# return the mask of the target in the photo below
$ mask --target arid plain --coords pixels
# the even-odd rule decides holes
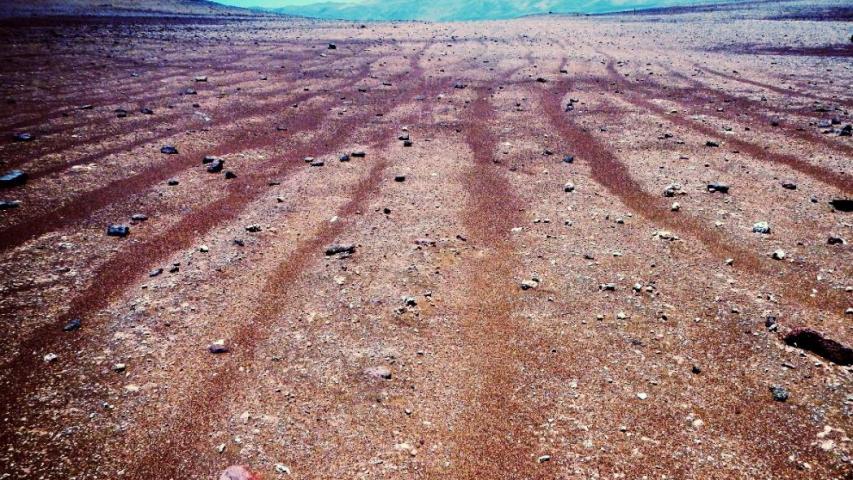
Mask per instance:
[[[639,479],[849,479],[853,470],[853,351],[853,166],[850,9],[837,2],[761,2],[732,8],[589,17],[556,15],[473,23],[352,23],[230,14],[19,18],[0,21],[0,176],[0,319],[3,331],[0,379],[0,479],[216,479],[228,465],[245,465],[260,478]]]

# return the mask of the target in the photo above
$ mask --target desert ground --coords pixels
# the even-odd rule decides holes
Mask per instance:
[[[0,20],[0,254],[0,479],[215,479],[234,464],[262,479],[850,479],[853,475],[853,212],[853,142],[850,135],[853,74],[850,11],[841,2],[762,2],[729,8],[586,17],[555,15],[472,23],[358,23],[224,14],[18,17]]]

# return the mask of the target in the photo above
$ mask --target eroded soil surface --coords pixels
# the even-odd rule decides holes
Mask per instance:
[[[755,10],[596,17],[537,17],[515,21],[448,24],[359,24],[264,18],[81,18],[6,20],[0,26],[0,174],[20,169],[27,182],[0,187],[0,326],[0,479],[215,479],[228,465],[247,465],[263,478],[544,478],[843,479],[852,474],[853,216],[853,143],[849,23],[791,13],[766,7],[766,21]],[[129,227],[127,236],[107,236],[109,224]],[[817,334],[792,335],[801,326]]]

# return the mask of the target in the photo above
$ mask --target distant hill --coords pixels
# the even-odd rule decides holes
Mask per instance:
[[[351,3],[331,1],[309,5],[293,6],[274,9],[275,12],[319,18],[357,20],[416,20],[447,21],[489,19],[506,19],[551,12],[556,13],[586,13],[593,14],[644,8],[692,5],[703,2],[691,0],[500,0],[369,0],[363,3]],[[732,0],[716,0],[717,4]]]
[[[209,15],[228,15],[235,16],[256,15],[251,10],[225,6],[211,1],[203,0],[0,0],[0,17],[45,16],[92,16],[161,15],[184,16]]]

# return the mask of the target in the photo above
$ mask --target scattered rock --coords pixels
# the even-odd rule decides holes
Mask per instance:
[[[827,244],[832,245],[843,245],[847,243],[843,238],[838,236],[832,235],[830,235],[827,240]]]
[[[208,164],[207,169],[207,173],[218,173],[222,171],[224,166],[224,160],[220,159],[216,159]]]
[[[685,195],[686,193],[681,185],[677,183],[674,183],[669,185],[664,189],[663,194],[666,197],[673,197],[678,194]]]
[[[154,277],[158,276],[164,272],[163,268],[156,268],[156,269],[149,271],[149,277]]]
[[[786,334],[784,338],[785,343],[814,353],[834,363],[841,365],[849,365],[853,364],[853,349],[834,340],[827,338],[818,331],[804,327],[796,327]]]
[[[780,402],[785,402],[789,397],[789,393],[784,387],[775,385],[770,387],[771,394],[774,400]]]
[[[0,200],[0,211],[5,210],[7,210],[17,208],[20,206],[21,202],[17,200]]]
[[[783,249],[778,249],[773,252],[772,251],[771,257],[776,260],[782,260],[786,257],[786,253]]]
[[[715,141],[709,141],[706,141],[705,146],[708,147],[719,147],[719,143]]]
[[[226,344],[224,339],[219,339],[212,343],[208,347],[208,351],[213,354],[217,354],[228,353],[230,350]]]
[[[232,179],[237,178],[237,174],[230,170],[225,172],[224,177],[226,179]]]
[[[541,464],[547,462],[551,460],[551,456],[549,455],[542,455],[537,458],[537,462]]]
[[[206,76],[196,76],[194,79],[195,82],[206,82],[208,81],[208,77]]]
[[[129,226],[121,224],[110,224],[107,228],[107,235],[109,236],[122,237],[126,237],[130,232]]]
[[[707,190],[712,193],[715,192],[724,193],[728,193],[730,186],[726,184],[718,182],[714,182],[707,185]]]
[[[83,322],[78,318],[74,318],[67,322],[63,327],[63,332],[68,332],[75,331],[81,328]]]
[[[350,160],[350,155],[346,154],[342,154],[339,158],[340,162],[349,162]]]
[[[563,186],[564,192],[572,192],[575,190],[575,186],[572,182],[568,182]]]
[[[765,221],[761,221],[754,224],[752,230],[754,233],[765,234],[769,234],[771,231],[769,224]]]
[[[406,176],[404,175],[397,175],[394,177],[394,181],[397,182],[405,182],[406,178]]]
[[[337,48],[336,44],[334,43],[329,43],[327,47],[328,50],[336,50]]]
[[[837,199],[832,199],[829,203],[835,210],[843,212],[849,212],[853,211],[853,199],[845,199],[839,198]]]
[[[148,218],[145,214],[137,213],[138,214],[133,214],[131,217],[131,221],[136,222],[142,222],[147,220]]]
[[[354,244],[334,244],[327,247],[325,251],[325,256],[331,256],[341,254],[350,255],[354,253],[356,248]]]
[[[172,186],[177,186],[179,183],[180,182],[176,179],[170,179],[167,181],[167,185]]]
[[[565,155],[567,156],[564,156],[562,161],[565,163],[573,163],[574,161],[574,156],[570,155]]]
[[[54,362],[58,359],[58,355],[54,353],[48,353],[43,356],[43,361],[46,363],[50,363]]]
[[[27,174],[20,170],[12,170],[0,176],[0,187],[5,188],[13,187],[18,186],[25,184],[28,178]]]
[[[320,159],[313,159],[313,157],[309,164],[310,166],[315,167],[320,167],[324,166],[324,161]]]
[[[392,372],[388,367],[384,366],[375,366],[373,367],[369,367],[364,370],[364,374],[371,378],[382,379],[392,379]]]
[[[166,154],[171,155],[178,154],[178,152],[177,148],[171,145],[166,145],[162,147],[161,147],[160,151],[162,154]]]
[[[366,152],[359,150],[355,151],[354,150],[351,154],[352,157],[359,158],[363,158],[366,156]]]
[[[262,227],[260,225],[256,224],[253,224],[245,226],[245,230],[248,232],[255,233],[260,232]]]
[[[538,287],[540,283],[539,279],[535,277],[523,280],[520,284],[520,288],[523,290],[527,290],[534,289]]]
[[[785,189],[792,190],[796,190],[797,188],[797,184],[791,181],[782,181],[781,186]]]

